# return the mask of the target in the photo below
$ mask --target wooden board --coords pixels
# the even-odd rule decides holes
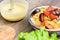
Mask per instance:
[[[27,15],[22,21],[16,22],[9,22],[5,20],[1,17],[1,16],[0,14],[0,26],[3,25],[7,25],[9,28],[9,26],[13,27],[16,31],[17,32],[16,36],[14,40],[19,40],[17,38],[17,34],[23,31],[23,32],[30,31],[32,30],[32,26],[28,23],[27,19]],[[29,3],[29,10],[27,14],[28,15],[30,11],[34,8],[38,6],[44,6],[51,5],[60,7],[60,0],[49,0],[51,1],[47,0],[27,0]],[[0,1],[1,1],[2,0],[0,0]]]

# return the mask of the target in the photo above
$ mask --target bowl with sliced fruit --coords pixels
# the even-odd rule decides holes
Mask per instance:
[[[29,23],[33,26],[34,29],[39,29],[41,25],[42,26],[45,27],[47,31],[52,32],[54,32],[58,34],[59,36],[60,34],[60,8],[55,6],[40,6],[42,7],[38,7],[34,8],[31,12],[30,10],[30,14],[28,15],[28,19]]]

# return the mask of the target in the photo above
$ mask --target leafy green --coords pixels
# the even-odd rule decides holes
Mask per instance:
[[[41,34],[43,38],[42,40],[49,40],[49,34],[46,30],[46,29],[41,26],[40,29]]]
[[[29,34],[31,35],[31,39],[33,40],[37,40],[37,38],[34,31],[33,31]]]
[[[38,40],[42,40],[42,36],[40,31],[38,30],[35,31],[35,32],[37,39]]]
[[[45,31],[41,34],[43,34],[43,40],[49,40],[49,36],[48,32]]]
[[[25,32],[27,33],[20,32],[22,33],[18,34],[18,40],[58,40],[57,35],[54,33],[50,35],[52,36],[49,36],[49,34],[43,26],[41,26],[39,30],[36,30],[29,33]]]
[[[18,40],[24,40],[24,36],[25,36],[29,33],[25,33],[21,32],[22,33],[18,34]]]
[[[57,37],[58,36],[54,33],[55,34],[51,34],[51,36],[50,40],[58,40]]]

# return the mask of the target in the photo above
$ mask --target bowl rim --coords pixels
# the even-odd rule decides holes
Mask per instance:
[[[32,21],[31,18],[31,16],[32,12],[38,8],[45,7],[49,7],[47,6],[40,6],[33,8],[29,13],[28,18],[27,16],[28,21],[31,25],[37,29],[41,28],[40,27],[35,25]],[[45,29],[48,31],[60,31],[60,27],[59,29],[54,29],[56,30],[52,29]],[[59,8],[60,8],[60,7],[54,6],[52,7]]]

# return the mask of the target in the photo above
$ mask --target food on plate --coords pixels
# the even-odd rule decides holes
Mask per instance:
[[[34,24],[40,27],[40,26],[44,26],[45,28],[47,28],[47,29],[59,29],[60,28],[60,25],[59,24],[60,24],[59,20],[60,21],[60,9],[56,7],[53,7],[53,6],[43,6],[40,8],[39,9],[37,8],[39,11],[35,12],[36,11],[36,9],[32,13],[33,15],[31,16],[31,19]],[[35,12],[35,13],[34,13]]]
[[[1,31],[0,32],[0,40],[14,40],[14,38],[16,34],[15,28],[14,30],[12,27],[8,27],[6,28]]]
[[[27,33],[20,32],[22,33],[18,34],[18,40],[58,40],[57,35],[54,33],[50,35],[52,36],[49,36],[49,34],[46,30],[45,28],[40,26],[40,29],[38,30],[33,31],[29,33],[25,32]]]

